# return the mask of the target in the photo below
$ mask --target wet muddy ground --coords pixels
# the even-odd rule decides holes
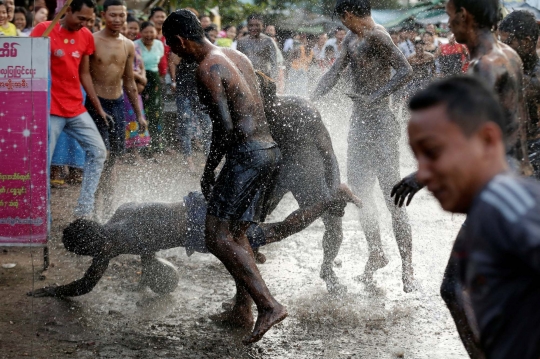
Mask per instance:
[[[438,289],[453,240],[463,220],[462,216],[451,216],[442,212],[434,198],[425,191],[418,194],[408,211],[413,229],[413,262],[420,290],[409,294],[403,293],[401,283],[401,262],[381,192],[377,194],[384,248],[391,263],[375,275],[376,285],[369,288],[353,279],[361,273],[367,259],[367,246],[357,218],[357,210],[350,205],[344,218],[344,240],[336,265],[336,273],[348,287],[348,293],[340,297],[330,296],[318,275],[322,257],[323,222],[318,221],[306,230],[280,243],[269,245],[262,250],[269,260],[259,267],[271,291],[289,309],[290,317],[275,327],[257,344],[245,348],[240,342],[244,333],[220,327],[209,321],[208,316],[221,311],[221,303],[233,296],[234,284],[221,263],[211,255],[195,254],[188,258],[182,248],[165,251],[159,254],[177,266],[181,274],[180,286],[170,295],[160,296],[138,286],[140,264],[137,256],[122,256],[113,260],[104,278],[90,294],[68,300],[26,297],[26,291],[55,283],[63,284],[81,277],[89,264],[89,258],[76,256],[66,252],[61,243],[61,231],[69,222],[80,187],[52,191],[51,267],[40,281],[38,270],[42,263],[40,250],[0,248],[0,264],[16,263],[16,268],[0,270],[0,358],[360,358],[407,358],[454,359],[466,357],[450,316],[438,294]],[[115,205],[130,201],[179,201],[190,191],[198,188],[199,177],[185,174],[180,155],[159,157],[159,163],[145,162],[138,166],[122,165]],[[346,133],[349,114],[342,111],[351,105],[338,103],[323,110],[323,115],[332,135],[345,180]],[[279,220],[297,207],[294,199],[288,195],[268,221]],[[402,174],[409,174],[415,167],[404,141],[402,151]],[[334,113],[344,113],[337,119]]]

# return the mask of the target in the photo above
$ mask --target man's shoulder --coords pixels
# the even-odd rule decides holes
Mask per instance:
[[[478,221],[488,221],[492,223],[516,225],[531,218],[535,218],[540,219],[540,215],[538,201],[540,197],[540,183],[511,175],[503,174],[497,176],[483,189],[469,214],[471,222]]]
[[[32,37],[38,37],[42,35],[50,24],[52,22],[50,21],[44,21],[46,22],[42,22],[36,25],[32,31],[31,34]],[[54,31],[59,25],[57,24],[53,30]]]

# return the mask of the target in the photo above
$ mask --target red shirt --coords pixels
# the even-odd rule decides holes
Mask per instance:
[[[166,41],[163,35],[160,37],[158,37],[158,40],[162,41],[164,45],[164,55],[161,59],[158,65],[158,68],[160,76],[165,76],[168,72],[168,58],[170,51],[170,47],[166,45]]]
[[[464,64],[462,70],[463,72],[467,72],[467,71],[469,64],[466,60],[467,60],[466,55],[466,49],[467,49],[465,45],[457,43],[453,44],[455,45],[448,44],[444,44],[440,46],[441,55],[444,56],[459,54],[461,55],[461,59]]]
[[[89,30],[84,27],[78,31],[68,31],[59,24],[57,24],[49,35],[50,39],[50,43],[51,61],[50,68],[52,80],[51,93],[51,107],[50,114],[61,117],[69,118],[78,116],[86,111],[83,102],[79,72],[80,64],[83,56],[93,54],[95,49],[93,36]],[[31,34],[32,37],[40,37],[44,32],[51,22],[47,21],[39,24],[35,27]]]

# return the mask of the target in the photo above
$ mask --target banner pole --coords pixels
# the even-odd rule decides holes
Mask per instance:
[[[46,38],[47,37],[48,37],[50,33],[55,26],[66,12],[72,1],[73,0],[67,0],[63,7],[62,8],[56,15],[48,27],[45,31],[42,36]]]

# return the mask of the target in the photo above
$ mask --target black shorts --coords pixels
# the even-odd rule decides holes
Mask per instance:
[[[248,151],[233,151],[227,155],[225,164],[219,175],[209,200],[207,214],[226,220],[258,223],[264,221],[268,211],[268,203],[272,196],[276,182],[281,154],[278,147],[275,145],[271,148]]]
[[[107,149],[113,157],[114,156],[125,154],[125,135],[126,127],[125,118],[124,97],[122,96],[118,99],[114,100],[98,98],[104,111],[114,118],[114,124],[109,124],[110,128],[99,115],[87,97],[85,105],[90,115],[93,119],[104,142]]]

